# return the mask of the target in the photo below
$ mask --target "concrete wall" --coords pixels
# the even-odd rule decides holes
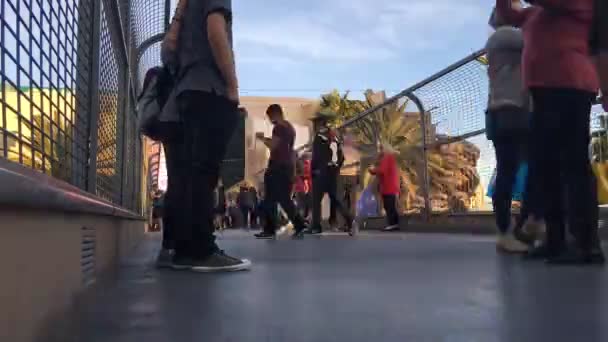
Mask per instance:
[[[144,235],[144,222],[113,217],[84,214],[72,214],[29,209],[14,209],[5,207],[0,210],[0,341],[22,342],[37,341],[71,341],[70,337],[72,317],[70,313],[87,287],[81,265],[83,233],[94,237],[94,264],[90,279],[100,279],[113,271],[123,257],[130,252]]]

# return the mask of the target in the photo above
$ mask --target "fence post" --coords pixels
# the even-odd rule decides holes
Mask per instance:
[[[165,13],[165,32],[169,29],[171,17],[171,0],[165,0],[165,9],[164,7]]]
[[[128,187],[129,183],[128,169],[131,164],[132,167],[132,160],[129,160],[131,156],[127,152],[130,148],[135,148],[128,145],[131,143],[129,137],[131,137],[129,115],[132,114],[130,110],[130,98],[129,94],[130,80],[128,72],[128,69],[123,69],[121,80],[119,84],[119,90],[122,94],[119,106],[120,127],[122,131],[119,130],[118,135],[117,147],[119,148],[119,152],[117,152],[117,161],[120,161],[120,204],[127,209],[129,204],[127,201],[129,191]]]
[[[430,221],[432,212],[432,204],[430,200],[430,180],[428,166],[428,149],[429,145],[428,138],[427,116],[431,113],[426,111],[422,102],[415,94],[409,93],[407,96],[411,99],[419,110],[421,123],[420,123],[422,131],[422,149],[423,167],[422,174],[423,182],[422,186],[425,207],[424,218],[428,223]]]
[[[86,190],[91,193],[96,193],[97,167],[98,131],[100,110],[99,91],[100,51],[101,9],[101,5],[100,1],[93,0],[91,1],[93,8],[92,32],[91,39],[92,37],[90,56],[91,56],[90,69],[90,76],[88,81],[89,97],[89,106],[90,112],[88,132],[88,153]],[[82,7],[85,2],[81,1]]]

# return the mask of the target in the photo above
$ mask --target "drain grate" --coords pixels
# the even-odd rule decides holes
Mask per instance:
[[[83,284],[85,287],[90,285],[95,282],[95,260],[96,238],[96,233],[94,228],[83,227],[81,230],[81,271]]]

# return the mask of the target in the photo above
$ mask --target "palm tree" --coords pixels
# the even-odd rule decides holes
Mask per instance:
[[[425,207],[422,193],[424,162],[424,156],[422,147],[423,135],[420,122],[421,116],[416,112],[407,112],[409,101],[401,103],[397,102],[387,105],[343,130],[345,134],[351,136],[363,156],[361,163],[364,171],[376,157],[378,143],[388,143],[398,151],[397,159],[401,174],[401,182],[403,187],[402,204],[407,212],[418,212]],[[476,168],[476,163],[479,157],[479,149],[466,141],[447,144],[434,144],[434,147],[427,151],[427,163],[430,187],[429,194],[434,211],[461,211],[470,208],[469,204],[479,183],[479,178]],[[321,97],[321,109],[335,113],[338,118],[337,122],[342,122],[384,101],[386,97],[384,93],[375,93],[369,90],[365,94],[365,100],[348,100],[348,93],[342,96],[336,91]],[[431,142],[439,142],[447,137],[435,137],[432,126],[426,133]],[[430,114],[426,119],[430,124]]]

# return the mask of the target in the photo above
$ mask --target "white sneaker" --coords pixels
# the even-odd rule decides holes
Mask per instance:
[[[511,235],[500,234],[498,237],[496,245],[497,250],[508,253],[525,253],[529,250],[529,246],[522,242],[516,239]]]

